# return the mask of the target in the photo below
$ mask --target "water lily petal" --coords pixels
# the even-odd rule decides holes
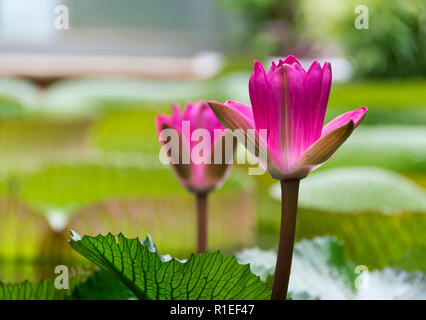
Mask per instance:
[[[262,65],[259,61],[254,61],[254,69],[249,81],[249,90],[250,98],[252,106],[252,110],[255,126],[258,130],[261,129],[268,129],[268,95],[267,76],[264,69]],[[275,70],[276,68],[275,64],[273,64],[270,70]]]
[[[294,168],[294,175],[300,178],[306,177],[309,172],[326,162],[352,133],[355,127],[354,122],[350,119],[346,124],[329,132],[314,143],[311,147],[306,150],[297,162]]]
[[[362,107],[355,110],[350,111],[343,114],[330,121],[322,130],[321,136],[324,136],[335,129],[344,125],[350,120],[352,120],[354,124],[354,128],[355,128],[361,123],[365,116],[367,109],[366,107]]]
[[[270,86],[269,91],[269,96],[270,106],[269,117],[268,152],[275,156],[280,155],[282,158],[282,168],[284,171],[288,170],[295,159],[297,159],[302,150],[298,146],[299,133],[303,127],[303,108],[300,107],[303,103],[304,84],[305,80],[304,74],[299,72],[293,65],[285,64],[276,69],[271,75],[268,80]]]
[[[159,136],[161,137],[162,130],[171,129],[176,131],[178,135],[179,139],[177,148],[180,148],[178,153],[169,152],[167,156],[170,157],[170,164],[174,170],[180,181],[183,185],[187,184],[191,177],[191,164],[184,164],[183,158],[183,154],[188,151],[187,147],[183,140],[181,135],[176,129],[165,122],[160,123],[160,131]],[[161,141],[160,142],[163,146],[168,141]],[[157,123],[160,121],[157,116]]]
[[[155,118],[155,122],[157,130],[157,133],[160,134],[163,129],[163,124],[168,126],[174,128],[174,126],[170,117],[171,116],[164,115],[160,115]]]
[[[319,100],[318,107],[316,111],[316,119],[314,123],[315,128],[314,129],[316,136],[315,142],[321,135],[323,125],[330,93],[332,80],[332,75],[331,64],[326,61],[322,69],[323,74],[322,75],[322,79],[321,94]]]
[[[305,88],[304,115],[304,122],[303,137],[300,139],[303,140],[303,151],[305,150],[320,138],[324,120],[331,84],[331,70],[327,66],[327,62],[322,69],[320,65],[317,61],[314,61],[307,73]]]
[[[245,131],[255,128],[253,116],[252,115],[250,106],[240,103],[232,101],[228,101],[224,104],[214,101],[209,101],[208,103],[217,118],[221,123],[225,127],[231,130],[242,129]]]
[[[255,129],[254,121],[250,107],[244,104],[232,101],[227,101],[226,104],[219,103],[215,101],[210,101],[208,103],[223,126],[231,130],[235,133],[235,130],[241,129],[244,136],[243,137],[239,136],[238,139],[245,139],[246,146],[249,150],[253,150],[259,158],[264,160],[263,167],[269,167],[269,163],[273,163],[273,167],[277,167],[277,160],[275,159],[271,160],[271,155],[268,151],[268,145],[263,137],[259,135],[257,129]],[[247,130],[253,130],[251,134],[247,134]]]

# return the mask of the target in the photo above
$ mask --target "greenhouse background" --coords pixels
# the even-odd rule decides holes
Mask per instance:
[[[310,240],[317,241],[316,246],[336,245],[337,257],[332,249],[311,256],[318,268],[307,269],[306,274],[295,274],[293,290],[306,291],[303,279],[323,274],[321,286],[335,289],[315,292],[321,298],[346,298],[350,295],[335,291],[336,282],[347,280],[327,278],[322,268],[340,268],[330,262],[333,258],[349,260],[351,266],[365,266],[382,281],[384,288],[408,286],[422,297],[426,296],[426,102],[426,3],[421,0],[401,1],[391,0],[341,1],[219,0],[97,1],[69,0],[0,0],[0,282],[38,281],[55,277],[54,266],[65,263],[76,270],[88,263],[72,251],[68,243],[70,228],[81,234],[92,235],[121,232],[128,237],[144,238],[150,233],[160,251],[184,260],[194,251],[195,223],[193,197],[181,187],[170,169],[158,161],[160,147],[154,121],[156,115],[170,112],[172,103],[200,100],[235,100],[249,103],[248,82],[255,59],[267,66],[280,57],[294,55],[307,67],[314,60],[332,62],[333,82],[325,122],[344,112],[363,106],[370,108],[364,122],[328,163],[302,181],[296,235],[296,264],[303,264],[303,246]],[[209,236],[210,250],[231,254],[247,248],[274,249],[280,225],[280,192],[276,181],[268,175],[248,176],[246,165],[235,165],[228,180],[210,199]],[[357,29],[354,25],[357,5],[368,7],[368,29]],[[54,11],[59,4],[68,8],[69,28],[55,29],[55,20],[61,13]]]

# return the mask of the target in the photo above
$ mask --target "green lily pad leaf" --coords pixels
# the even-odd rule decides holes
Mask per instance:
[[[37,284],[34,284],[27,281],[17,284],[5,284],[0,281],[0,300],[62,300],[68,291],[69,290],[57,290],[54,285],[54,282],[46,280],[43,280]]]
[[[259,248],[254,248],[250,249],[246,249],[236,254],[237,261],[243,264],[249,263],[251,271],[255,274],[259,276],[262,281],[266,281],[269,277],[274,275],[275,266],[276,260],[276,250],[263,250]]]
[[[387,214],[401,213],[405,211],[426,211],[426,192],[408,179],[398,174],[379,168],[357,167],[349,168],[337,168],[313,174],[308,178],[301,182],[300,193],[300,207],[337,212],[347,212],[376,211]],[[275,198],[280,200],[280,185],[274,185],[271,190],[271,195]]]
[[[372,166],[384,168],[401,172],[424,172],[426,169],[426,130],[425,126],[382,125],[374,126],[363,126],[356,130],[350,138],[328,162],[324,168],[328,168],[339,166]]]
[[[71,246],[79,253],[119,279],[130,289],[137,298],[145,300],[175,300],[179,299],[192,300],[243,299],[267,299],[271,296],[267,285],[251,272],[249,265],[240,265],[234,257],[227,257],[218,252],[213,253],[193,254],[185,263],[174,259],[167,261],[161,258],[148,239],[144,243],[137,239],[128,239],[121,234],[116,237],[111,234],[105,236],[99,235],[95,237],[89,236],[80,237],[76,233],[72,232]]]
[[[426,244],[413,250],[407,252],[401,257],[392,263],[392,266],[398,267],[408,271],[418,271],[426,273],[426,263],[425,259],[426,255]]]
[[[132,291],[119,280],[104,270],[100,269],[95,271],[92,276],[88,277],[87,281],[83,282],[76,286],[72,293],[73,294],[65,299],[69,300],[128,300],[136,298]]]
[[[421,273],[410,273],[389,268],[385,268],[384,270],[375,270],[369,273],[368,277],[366,279],[366,287],[358,290],[357,291],[354,299],[361,300],[377,299],[388,300],[426,300],[426,275]]]
[[[166,195],[186,196],[187,192],[180,186],[169,167],[158,163],[158,156],[145,154],[132,155],[117,154],[113,155],[96,156],[85,160],[70,159],[58,161],[40,166],[14,177],[14,181],[17,185],[16,196],[33,206],[44,211],[57,209],[66,213],[81,208],[86,205],[112,198],[117,199],[124,199],[142,197],[162,197]],[[254,182],[243,172],[234,170],[226,184],[219,192],[228,194],[251,190]],[[142,181],[151,181],[151,184],[139,183]]]
[[[311,240],[303,240],[295,245],[289,288],[289,295],[294,299],[424,299],[426,295],[426,275],[419,273],[411,273],[387,268],[383,270],[374,270],[370,272],[362,266],[357,266],[346,258],[343,243],[331,237],[324,237]],[[263,250],[256,249],[247,249],[237,254],[237,260],[241,263],[249,263],[252,271],[263,279],[270,279],[273,275],[275,266],[276,250]]]
[[[33,283],[27,280],[19,283],[4,283],[0,281],[0,300],[62,300],[71,294],[76,286],[81,282],[86,280],[87,274],[82,273],[69,277],[68,289],[63,288],[59,289],[55,287],[55,278],[51,279],[44,279],[37,283]]]
[[[27,261],[31,261],[37,259],[40,253],[40,249],[43,245],[44,239],[51,233],[51,229],[49,223],[43,215],[27,207],[25,204],[14,198],[6,196],[1,196],[0,203],[0,256],[5,261],[12,261],[16,260]],[[0,275],[4,275],[4,270],[0,270]]]
[[[401,259],[407,252],[415,250],[426,243],[426,235],[424,231],[426,224],[426,215],[421,212],[409,212],[399,215],[386,215],[375,212],[365,212],[354,214],[349,214],[345,212],[339,213],[306,209],[301,208],[298,213],[296,240],[309,239],[320,236],[333,235],[344,242],[347,255],[353,263],[366,265],[370,268],[376,268],[381,269],[387,266],[395,266],[394,262]],[[410,269],[404,263],[403,268],[407,271],[426,270],[424,259],[410,259]]]

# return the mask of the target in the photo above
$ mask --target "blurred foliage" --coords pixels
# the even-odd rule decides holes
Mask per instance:
[[[371,0],[361,2],[369,8],[369,30],[357,30],[353,24],[354,13],[352,7],[348,5],[349,10],[343,17],[344,21],[336,26],[339,38],[348,55],[352,56],[355,60],[355,70],[358,75],[366,77],[391,77],[422,76],[426,75],[426,2],[422,0],[410,0],[406,1],[390,0]],[[358,4],[357,0],[354,4]]]
[[[425,0],[409,0],[405,1],[393,0],[351,0],[347,1],[329,0],[318,2],[306,0],[301,2],[301,9],[297,19],[298,29],[303,30],[315,42],[320,43],[322,47],[330,44],[333,48],[335,41],[343,48],[344,54],[353,59],[355,73],[360,77],[380,77],[384,78],[397,77],[424,76],[426,72],[426,18],[425,14],[426,4]],[[356,29],[354,20],[365,10],[355,11],[358,5],[365,6],[368,10],[368,29]],[[391,93],[383,97],[392,97]]]
[[[156,243],[167,252],[179,258],[188,258],[191,252],[195,252],[196,227],[195,200],[191,194],[187,193],[179,196],[175,195],[165,195],[161,198],[145,195],[139,199],[111,200],[101,202],[90,205],[75,213],[65,228],[72,229],[82,233],[91,235],[123,232],[130,237],[135,237],[148,233],[157,238]],[[220,250],[228,254],[239,248],[252,244],[255,239],[255,215],[252,192],[242,192],[234,193],[217,192],[212,194],[209,198],[209,247],[211,251]]]
[[[343,112],[363,106],[368,106],[368,112],[362,126],[372,124],[376,125],[395,124],[426,125],[426,82],[423,80],[409,80],[405,81],[397,80],[379,82],[375,81],[353,82],[338,84],[333,85],[329,101],[326,118],[326,123]]]
[[[347,108],[358,107],[364,105],[370,108],[368,112],[374,111],[376,109],[388,109],[393,111],[400,109],[408,116],[414,109],[426,109],[426,81],[418,79],[399,80],[398,79],[385,81],[354,81],[346,83],[333,84],[329,101],[329,107],[343,107]]]
[[[153,127],[155,113],[170,113],[172,102],[178,102],[182,108],[186,100],[196,101],[200,99],[224,101],[229,99],[249,103],[248,80],[253,63],[252,59],[244,62],[246,72],[236,71],[221,75],[213,79],[197,82],[181,81],[183,82],[157,81],[152,82],[131,80],[109,81],[96,79],[88,80],[77,80],[61,82],[44,92],[34,96],[32,103],[23,103],[24,99],[13,95],[13,103],[22,105],[22,116],[2,124],[6,131],[8,125],[28,125],[40,123],[37,128],[32,129],[34,134],[44,130],[42,126],[65,126],[77,122],[83,122],[90,123],[93,118],[98,123],[104,120],[110,123],[101,131],[107,131],[108,127],[113,125],[111,117],[117,115],[117,126],[123,121],[126,112],[142,121],[139,112],[146,112],[147,116],[142,123]],[[333,84],[329,102],[328,119],[337,113],[364,105],[370,108],[366,121],[371,124],[396,123],[422,124],[426,123],[426,81],[420,79],[402,80],[396,80],[389,81],[362,81]],[[0,94],[20,85],[15,81],[3,88],[0,80]],[[124,129],[113,126],[111,130],[111,140],[114,134],[121,134],[113,130]],[[4,143],[11,142],[14,137],[3,136]],[[94,137],[95,143],[99,142],[100,137]],[[26,132],[22,129],[16,131],[16,136],[21,131]],[[0,102],[0,116],[2,112],[2,106]],[[136,130],[133,125],[131,130]]]
[[[89,139],[94,147],[107,151],[125,151],[158,153],[160,146],[158,139],[157,132],[154,119],[158,112],[147,110],[140,110],[134,109],[132,110],[121,110],[107,113],[99,118],[91,129]]]
[[[240,51],[249,49],[254,56],[259,57],[264,57],[270,55],[283,55],[288,54],[289,48],[295,48],[299,40],[294,30],[295,16],[295,11],[298,3],[294,1],[282,0],[221,0],[226,9],[231,9],[241,16],[245,27],[232,37],[232,40],[236,42]]]
[[[158,164],[158,157],[154,155],[130,157],[117,156],[81,161],[59,161],[12,177],[15,188],[13,192],[18,198],[23,200],[35,207],[43,209],[59,209],[68,212],[87,204],[111,198],[127,198],[144,196],[154,198],[159,198],[172,195],[176,196],[187,195],[187,191],[181,188],[171,169],[167,166]],[[249,177],[240,172],[234,170],[227,182],[217,193],[223,193],[238,192],[242,190],[250,190],[253,186]]]
[[[19,117],[15,117],[10,119],[0,118],[0,161],[2,168],[10,173],[19,168],[32,167],[38,163],[49,161],[58,157],[65,157],[77,154],[81,156],[85,155],[88,151],[88,143],[86,137],[91,124],[91,119],[84,117],[77,119],[53,118],[46,115],[41,115],[30,114]]]
[[[13,117],[19,115],[24,111],[24,107],[22,104],[12,97],[7,96],[3,95],[0,95],[0,117],[4,118]]]
[[[0,199],[0,260],[6,261],[17,260],[30,261],[39,257],[39,252],[41,251],[43,238],[50,232],[50,228],[49,224],[42,214],[29,208],[21,202],[11,197],[3,196]]]
[[[422,179],[422,175],[426,175],[426,128],[423,126],[417,126],[382,125],[378,126],[362,126],[357,129],[348,140],[324,166],[318,169],[320,171],[329,169],[333,167],[354,166],[374,166],[389,169],[407,174],[407,173],[418,182],[417,179]]]
[[[6,182],[0,198],[0,239],[2,243],[0,247],[0,275],[15,279],[20,277],[9,272],[2,260],[36,261],[45,264],[22,271],[27,274],[33,270],[42,274],[46,269],[50,276],[52,269],[48,269],[54,262],[72,259],[67,242],[69,228],[87,234],[95,234],[111,232],[124,232],[130,236],[136,237],[143,233],[149,233],[158,238],[158,243],[169,252],[181,257],[186,257],[195,250],[195,201],[193,195],[181,188],[174,175],[168,166],[151,164],[158,161],[158,157],[136,157],[132,156],[105,156],[98,160],[69,160],[41,166],[3,178]],[[254,240],[255,213],[253,207],[254,182],[245,172],[235,169],[231,174],[225,185],[209,197],[209,213],[211,221],[209,225],[209,242],[212,249],[220,249],[229,253],[243,246],[251,245]],[[174,242],[167,241],[171,237],[175,238]]]

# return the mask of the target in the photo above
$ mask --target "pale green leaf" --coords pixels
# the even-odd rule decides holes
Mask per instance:
[[[406,211],[426,211],[426,192],[408,179],[398,174],[380,168],[358,167],[351,167],[349,168],[339,168],[311,174],[309,177],[301,182],[299,199],[301,207],[338,212],[347,212],[376,211],[384,213],[400,213]],[[280,188],[278,184],[271,189],[271,193],[274,198],[280,199]]]
[[[87,278],[87,274],[83,274],[79,275],[75,275],[69,278],[68,283],[68,289],[62,288],[56,288],[55,283],[55,278],[51,279],[44,279],[37,283],[26,281],[18,283],[4,283],[0,281],[0,300],[62,300],[71,294],[74,289],[77,285],[79,283]]]
[[[308,298],[313,299],[317,298],[326,299],[426,299],[426,275],[419,273],[412,273],[386,268],[382,270],[367,270],[361,266],[357,266],[350,261],[346,259],[343,244],[335,239],[326,237],[298,242],[295,246],[289,288],[289,294],[294,299]],[[276,255],[275,249],[266,251],[255,248],[256,249],[247,249],[237,254],[238,261],[242,263],[250,263],[251,271],[265,279],[273,277]]]
[[[105,236],[99,235],[95,237],[87,236],[81,237],[74,233],[70,244],[75,250],[122,281],[139,299],[172,300],[183,299],[187,300],[248,299],[268,299],[270,295],[267,285],[251,272],[248,265],[240,265],[234,257],[226,257],[219,252],[199,254],[194,254],[185,262],[174,259],[167,261],[161,257],[149,238],[143,243],[137,239],[128,239],[121,234],[116,237],[111,234]]]

